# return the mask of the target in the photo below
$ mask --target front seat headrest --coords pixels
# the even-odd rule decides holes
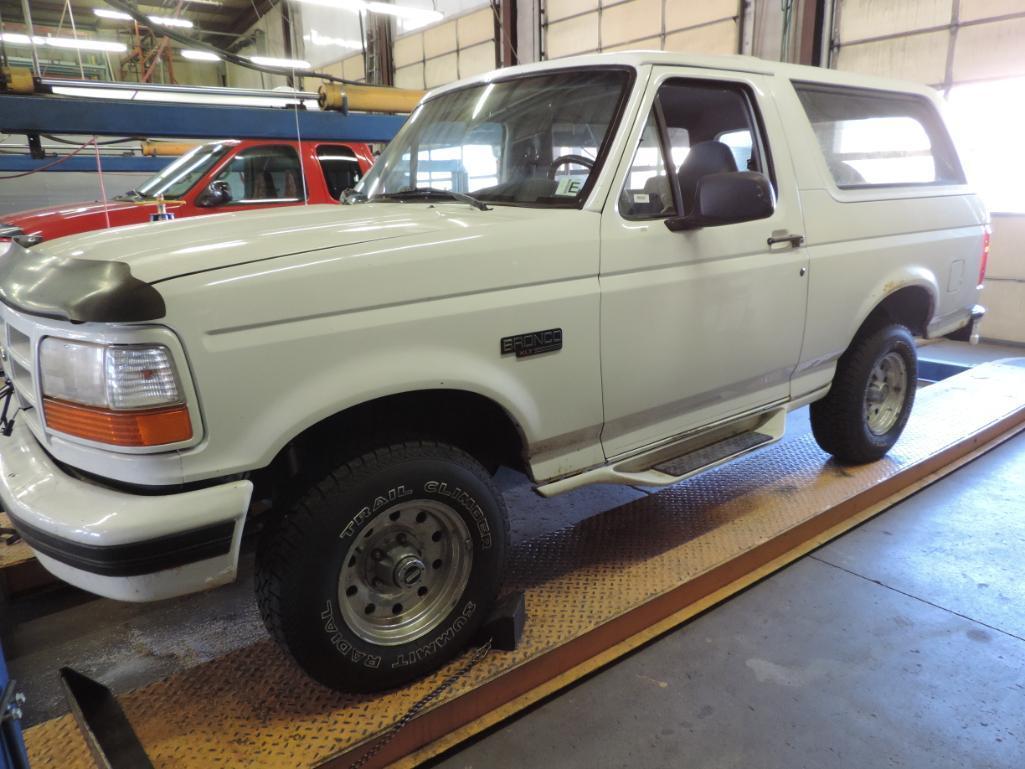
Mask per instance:
[[[720,173],[737,171],[736,161],[728,145],[718,141],[711,140],[695,144],[690,149],[678,172],[685,215],[695,210],[695,196],[698,182],[703,176]]]

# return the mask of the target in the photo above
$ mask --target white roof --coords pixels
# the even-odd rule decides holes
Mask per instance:
[[[744,55],[709,55],[641,50],[631,50],[569,57],[496,70],[439,87],[430,91],[429,96],[474,83],[487,82],[521,74],[585,66],[621,64],[638,68],[650,65],[684,67],[784,77],[793,80],[811,81],[935,95],[935,90],[927,86],[907,81],[810,66],[777,62]]]

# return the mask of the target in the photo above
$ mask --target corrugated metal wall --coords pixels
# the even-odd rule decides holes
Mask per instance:
[[[1022,49],[1025,38],[1025,0],[837,0],[834,13],[831,66],[841,69],[913,80],[947,89],[958,83],[1025,75],[1025,59]]]
[[[544,0],[542,25],[544,58],[553,59],[575,54],[632,48],[722,54],[738,53],[740,44],[740,2],[736,0],[706,0],[702,2],[685,0]]]
[[[395,86],[407,88],[431,88],[466,77],[496,69],[495,19],[493,10],[489,7],[472,11],[442,23],[398,37],[393,43],[393,57],[395,69]]]

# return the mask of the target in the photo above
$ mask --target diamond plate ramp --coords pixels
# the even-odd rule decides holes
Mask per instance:
[[[528,619],[520,649],[490,655],[382,751],[371,765],[409,765],[481,729],[674,625],[872,515],[1025,426],[1025,366],[1010,362],[986,364],[922,390],[905,434],[887,458],[868,466],[842,468],[818,449],[810,435],[781,443],[652,495],[515,548],[505,588],[525,590]],[[309,681],[267,640],[122,696],[122,706],[156,767],[280,769],[286,767],[346,767],[414,703],[462,664],[464,656],[433,676],[391,694],[358,696],[335,694]],[[87,750],[69,715],[35,726],[25,734],[33,769],[91,767]]]

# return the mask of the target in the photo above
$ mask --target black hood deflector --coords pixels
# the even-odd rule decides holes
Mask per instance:
[[[128,264],[120,262],[53,256],[12,243],[9,251],[0,258],[0,301],[20,312],[74,323],[93,322],[136,322],[157,320],[165,316],[166,309],[163,297],[153,286],[134,277]]]

